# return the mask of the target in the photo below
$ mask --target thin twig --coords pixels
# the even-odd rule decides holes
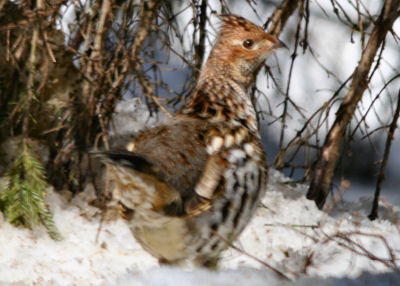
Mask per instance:
[[[371,212],[368,217],[372,220],[375,220],[378,216],[378,212],[379,198],[381,191],[382,186],[385,176],[386,168],[390,153],[391,147],[392,142],[394,137],[394,133],[397,127],[397,123],[400,113],[400,88],[399,90],[397,100],[397,105],[395,113],[387,135],[386,143],[385,148],[384,154],[379,172],[375,192],[374,199]]]
[[[286,280],[290,281],[292,280],[280,271],[267,263],[256,257],[252,255],[237,247],[230,242],[226,239],[220,235],[220,234],[213,230],[211,230],[213,233],[215,235],[222,241],[227,244],[227,245],[240,253],[245,255],[253,259],[269,269],[273,271],[277,274],[282,278]]]
[[[56,59],[52,50],[49,43],[47,33],[46,31],[43,31],[43,36],[46,47],[50,57],[53,63],[56,63]]]
[[[294,65],[295,60],[297,56],[297,50],[298,48],[300,35],[301,25],[304,15],[303,5],[303,1],[299,1],[298,8],[299,9],[298,16],[296,32],[295,39],[294,50],[291,56],[292,59],[289,71],[289,75],[286,92],[285,93],[285,99],[283,103],[283,109],[281,117],[281,129],[279,141],[279,149],[283,149],[285,131],[286,129],[286,120],[288,113],[288,103],[290,99],[289,94]],[[281,168],[281,165],[279,161],[277,161],[277,168]]]

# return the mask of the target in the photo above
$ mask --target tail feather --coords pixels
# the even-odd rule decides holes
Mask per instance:
[[[130,152],[122,150],[115,150],[111,151],[94,151],[90,153],[92,156],[100,158],[103,162],[112,165],[119,166],[132,169],[141,172],[148,173],[148,171],[152,171],[154,168],[153,164],[149,162],[150,161],[143,156]]]
[[[132,189],[121,188],[120,192],[132,192],[131,195],[133,195],[133,191],[146,194],[147,189],[156,189],[157,191],[144,196],[139,195],[128,200],[126,198],[121,200],[124,205],[125,209],[129,209],[146,208],[144,201],[151,204],[151,210],[157,212],[161,212],[165,215],[174,216],[180,216],[184,214],[181,196],[177,190],[168,184],[166,177],[157,165],[144,156],[132,152],[121,150],[115,150],[111,151],[94,151],[89,154],[100,159],[105,163],[109,165],[133,170],[136,172],[132,178],[134,181],[134,177],[141,178],[140,183],[137,182],[132,185]],[[118,175],[114,174],[117,184],[118,186]],[[124,198],[123,194],[121,197]]]

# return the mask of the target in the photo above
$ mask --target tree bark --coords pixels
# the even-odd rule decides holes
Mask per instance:
[[[293,13],[297,6],[298,0],[284,0],[279,7],[276,8],[274,12],[264,25],[264,29],[265,28],[267,27],[269,23],[271,23],[269,28],[268,31],[271,35],[277,36],[280,34],[288,19]]]
[[[318,207],[322,209],[329,193],[341,142],[346,129],[354,114],[356,107],[369,83],[368,75],[375,56],[378,50],[385,38],[387,33],[391,28],[395,20],[398,16],[399,0],[387,0],[384,4],[382,10],[369,39],[366,47],[363,52],[359,64],[353,73],[353,79],[349,90],[337,112],[335,121],[328,134],[325,141],[314,172],[314,176],[311,182],[309,190],[307,194],[307,198],[315,201]]]

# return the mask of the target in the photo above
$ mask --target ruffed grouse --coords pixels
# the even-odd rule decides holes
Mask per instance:
[[[224,14],[220,33],[207,61],[201,72],[198,83],[189,100],[171,120],[159,126],[144,131],[131,142],[125,150],[110,150],[96,153],[111,167],[111,175],[115,182],[114,198],[118,199],[136,239],[147,251],[164,263],[180,264],[188,260],[198,265],[209,266],[214,265],[220,252],[227,246],[226,242],[235,240],[250,220],[266,187],[267,179],[266,160],[257,125],[255,111],[247,91],[262,63],[273,50],[285,46],[277,38],[268,34],[261,28],[240,16]]]

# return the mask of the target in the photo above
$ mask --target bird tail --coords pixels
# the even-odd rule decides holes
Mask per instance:
[[[157,165],[144,156],[123,150],[114,150],[112,151],[94,151],[90,153],[93,157],[101,159],[104,163],[116,168],[112,175],[117,187],[116,192],[118,193],[117,197],[121,197],[121,201],[127,209],[144,210],[149,210],[171,216],[179,216],[183,213],[181,197],[178,191],[167,183],[165,176]],[[122,192],[128,192],[130,196],[124,196]],[[120,170],[121,168],[127,170],[127,173]]]
[[[114,150],[110,151],[94,151],[90,152],[90,155],[96,158],[98,158],[105,163],[114,166],[118,167],[122,167],[130,169],[144,173],[155,175],[156,171],[154,165],[146,158],[142,155],[135,154],[135,153],[123,150]]]

